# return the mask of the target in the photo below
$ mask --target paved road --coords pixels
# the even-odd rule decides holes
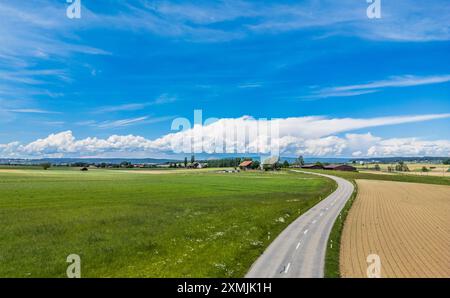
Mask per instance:
[[[338,185],[337,190],[298,218],[285,229],[270,245],[252,266],[246,277],[249,278],[281,278],[285,277],[292,278],[302,277],[307,278],[319,277],[324,277],[324,264],[325,256],[329,234],[336,219],[347,201],[350,197],[354,189],[353,184],[346,180],[338,177],[327,175],[314,173],[314,175],[324,176],[332,179],[336,181]],[[296,171],[298,172],[313,174],[308,172]]]

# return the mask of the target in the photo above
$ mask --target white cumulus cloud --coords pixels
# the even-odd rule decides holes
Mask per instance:
[[[259,121],[249,116],[232,119],[219,119],[203,126],[185,127],[185,130],[168,134],[154,140],[150,140],[141,136],[129,135],[124,136],[114,135],[104,139],[93,137],[77,140],[71,130],[53,134],[26,144],[14,142],[7,144],[0,144],[0,157],[64,157],[115,155],[140,156],[144,153],[149,155],[161,153],[168,154],[176,152],[189,152],[193,149],[198,152],[217,153],[269,153],[274,143],[278,146],[282,155],[329,156],[353,156],[358,157],[369,156],[374,157],[407,155],[412,156],[450,156],[450,140],[426,140],[419,138],[382,138],[369,133],[352,133],[352,131],[380,126],[401,124],[439,119],[450,118],[450,114],[432,114],[426,115],[368,118],[370,119],[311,117],[301,117]],[[270,127],[280,128],[274,135]],[[184,143],[186,139],[190,141],[187,150]],[[220,146],[224,151],[217,151]],[[224,143],[216,142],[223,139]]]

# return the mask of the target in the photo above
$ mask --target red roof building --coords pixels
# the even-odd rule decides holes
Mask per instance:
[[[239,166],[239,168],[244,169],[250,169],[253,163],[253,161],[246,161],[242,162]]]

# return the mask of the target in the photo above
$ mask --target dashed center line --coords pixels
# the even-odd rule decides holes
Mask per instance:
[[[324,213],[322,211],[319,215],[320,217],[323,216]]]
[[[298,250],[299,246],[300,248],[301,242],[298,242],[297,247],[296,245],[296,250]]]
[[[313,219],[312,224],[314,224],[318,221],[316,220],[314,220]]]
[[[308,232],[308,230],[306,230],[305,229],[304,234],[307,234]]]
[[[287,267],[286,268],[284,273],[286,274],[286,272],[287,274],[290,268],[291,263],[288,263]]]

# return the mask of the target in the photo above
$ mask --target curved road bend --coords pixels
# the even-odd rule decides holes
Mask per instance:
[[[257,260],[252,266],[246,277],[251,278],[320,278],[324,276],[324,267],[325,257],[329,235],[336,219],[344,206],[353,193],[354,188],[353,184],[346,180],[341,178],[329,175],[299,171],[294,172],[298,172],[323,176],[332,179],[337,182],[338,186],[336,191],[320,202],[298,218],[293,222],[273,241],[262,255]]]

